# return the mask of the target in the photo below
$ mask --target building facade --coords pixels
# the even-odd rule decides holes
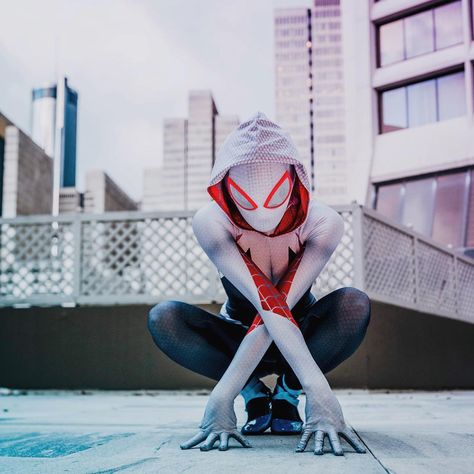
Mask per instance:
[[[340,0],[314,0],[312,20],[312,69],[313,91],[314,100],[313,105],[315,164],[315,196],[332,205],[347,204],[351,199],[348,188],[347,160],[345,124],[345,93],[341,12]]]
[[[22,215],[47,214],[51,213],[53,184],[53,160],[34,142],[30,138],[14,125],[7,125],[4,129],[2,139],[4,146],[2,177],[2,217],[14,217]]]
[[[187,138],[188,120],[180,118],[164,119],[163,128],[163,168],[145,179],[145,185],[148,189],[143,190],[148,202],[150,201],[149,196],[156,196],[153,205],[158,204],[164,209],[186,209],[188,201],[187,194],[187,167],[188,145]]]
[[[186,192],[186,208],[193,210],[198,209],[209,201],[209,196],[207,192],[207,187],[209,182],[210,172],[215,159],[215,117],[217,114],[217,110],[214,100],[210,91],[202,90],[204,91],[191,91],[189,97],[187,141],[187,161],[185,182]]]
[[[240,125],[239,117],[236,115],[215,115],[215,153],[216,155],[229,134]]]
[[[459,248],[474,248],[474,160],[473,73],[474,47],[472,23],[473,15],[473,0],[428,1],[424,0],[387,0],[358,2],[357,6],[346,0],[343,4],[343,15],[347,78],[346,86],[350,93],[348,123],[348,145],[351,150],[352,175],[361,199],[382,213],[444,244]],[[361,176],[370,175],[368,184]]]
[[[275,65],[276,121],[284,128],[288,130],[294,141],[311,178],[312,187],[315,195],[329,204],[343,204],[349,202],[345,139],[345,103],[341,22],[341,10],[339,0],[315,0],[312,8],[277,9],[275,13]]]
[[[312,75],[312,30],[311,9],[307,8],[275,9],[274,22],[275,78],[275,102],[276,122],[289,132],[299,152],[302,161],[310,177],[310,183],[314,191],[315,164],[314,159],[313,86]]]
[[[173,118],[165,119],[163,125],[163,168],[149,168],[144,170],[142,209],[146,211],[163,210],[197,210],[210,200],[207,190],[211,170],[215,159],[215,155],[229,133],[239,125],[239,118],[235,115],[218,115],[215,103],[210,91],[191,91],[189,95],[189,118]]]
[[[84,193],[79,192],[75,187],[66,187],[60,189],[59,202],[59,214],[75,213],[83,211],[84,203]]]
[[[91,170],[86,173],[84,199],[84,213],[101,213],[115,211],[137,210],[137,203],[131,198],[127,194],[115,181],[102,170]]]
[[[59,200],[60,188],[69,187],[74,187],[76,183],[76,149],[78,93],[69,86],[67,78],[63,77],[55,84],[45,87],[34,89],[32,93],[32,137],[47,154],[55,159],[53,209],[53,213],[57,213],[59,209]]]

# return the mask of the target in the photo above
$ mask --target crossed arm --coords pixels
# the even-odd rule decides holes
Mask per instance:
[[[334,250],[342,235],[342,220],[332,209],[320,204],[308,218],[313,220],[303,248],[278,284],[274,285],[236,243],[231,233],[219,219],[212,219],[212,209],[205,208],[197,213],[193,222],[194,232],[203,249],[216,266],[252,303],[259,312],[228,368],[212,392],[198,434],[182,446],[183,450],[205,441],[201,450],[209,450],[220,439],[219,449],[227,450],[229,437],[237,438],[245,447],[250,445],[237,431],[233,402],[273,340],[296,374],[306,393],[306,424],[297,451],[303,451],[312,434],[316,433],[315,454],[322,454],[324,437],[328,435],[335,454],[342,454],[338,433],[350,441],[357,451],[363,452],[363,447],[344,421],[341,409],[324,376],[315,362],[291,313],[291,309],[319,274]]]

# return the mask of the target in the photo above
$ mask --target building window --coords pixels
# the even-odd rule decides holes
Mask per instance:
[[[408,120],[408,128],[419,126],[437,121],[436,92],[436,80],[429,80],[407,86]]]
[[[399,222],[401,221],[402,199],[403,183],[396,183],[378,187],[377,198],[376,210],[387,217]]]
[[[469,178],[470,187],[468,197],[468,204],[466,238],[466,247],[474,248],[474,170],[470,170]]]
[[[435,47],[437,50],[458,44],[463,43],[462,14],[461,2],[457,1],[437,8],[434,11],[435,37]]]
[[[394,21],[380,25],[378,29],[379,53],[379,66],[385,66],[424,54],[462,43],[463,39],[461,0],[453,2]]]
[[[379,29],[380,55],[380,65],[384,66],[385,65],[401,61],[405,59],[404,48],[404,34],[403,21],[399,20],[394,22],[383,25]]]
[[[405,58],[410,58],[434,51],[433,18],[433,10],[429,10],[418,14],[410,16],[404,19],[405,35]]]
[[[402,223],[425,235],[431,235],[433,218],[434,198],[435,182],[434,178],[425,178],[427,179],[412,180],[405,183],[404,201],[402,209]]]
[[[467,202],[466,195],[466,172],[461,173],[456,173],[438,177],[437,182],[436,201],[432,235],[437,241],[459,247],[464,245],[464,226]]]
[[[466,105],[464,72],[459,72],[389,90],[381,93],[381,132],[385,133],[405,128],[409,128],[462,116],[466,113]]]
[[[457,248],[467,247],[474,248],[474,180],[474,167],[463,171],[439,173],[425,177],[419,177],[388,183],[377,184],[375,207],[378,212],[439,242]]]
[[[444,120],[461,116],[466,113],[465,83],[463,71],[458,73],[444,76],[437,79],[438,112],[439,116],[438,120]]]
[[[403,129],[408,127],[407,112],[406,87],[402,87],[384,92],[382,94],[382,108],[383,120],[382,133]]]

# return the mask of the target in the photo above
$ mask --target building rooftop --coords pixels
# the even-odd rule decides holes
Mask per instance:
[[[474,392],[392,392],[338,391],[337,395],[343,407],[347,421],[353,426],[368,448],[368,454],[362,455],[347,451],[343,458],[330,455],[314,456],[311,451],[300,454],[294,452],[298,436],[285,437],[269,435],[249,438],[254,447],[245,451],[235,443],[227,452],[212,451],[205,454],[198,449],[180,451],[179,444],[194,434],[202,416],[207,399],[207,392],[104,392],[94,391],[72,392],[47,391],[41,392],[21,392],[2,389],[0,395],[0,472],[17,473],[67,472],[102,473],[131,472],[164,474],[181,472],[206,473],[267,473],[309,472],[342,473],[465,473],[472,472],[474,457],[472,442],[474,435]],[[238,397],[236,408],[239,426],[245,421],[242,399]]]

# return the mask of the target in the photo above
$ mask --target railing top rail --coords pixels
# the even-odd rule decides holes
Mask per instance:
[[[183,210],[181,211],[120,211],[108,212],[99,214],[95,213],[78,213],[62,214],[58,216],[54,216],[49,214],[21,216],[6,218],[0,218],[0,224],[30,224],[54,222],[73,222],[77,220],[84,221],[102,221],[125,220],[138,220],[164,218],[188,218],[193,216],[196,211],[187,211]]]
[[[179,211],[122,211],[108,212],[100,214],[92,213],[79,213],[63,214],[58,216],[46,215],[40,215],[20,216],[8,218],[0,218],[0,225],[5,224],[10,224],[14,225],[23,224],[38,224],[51,222],[66,223],[72,223],[77,221],[86,222],[94,222],[121,220],[129,220],[133,221],[151,219],[176,218],[189,218],[193,216],[196,211],[181,210]],[[361,209],[363,214],[371,217],[398,231],[415,238],[424,243],[431,246],[444,253],[449,254],[469,264],[474,265],[474,260],[462,254],[458,251],[441,244],[430,238],[403,225],[399,224],[369,208],[356,203],[346,205],[333,206],[337,212],[353,212],[357,209]]]

